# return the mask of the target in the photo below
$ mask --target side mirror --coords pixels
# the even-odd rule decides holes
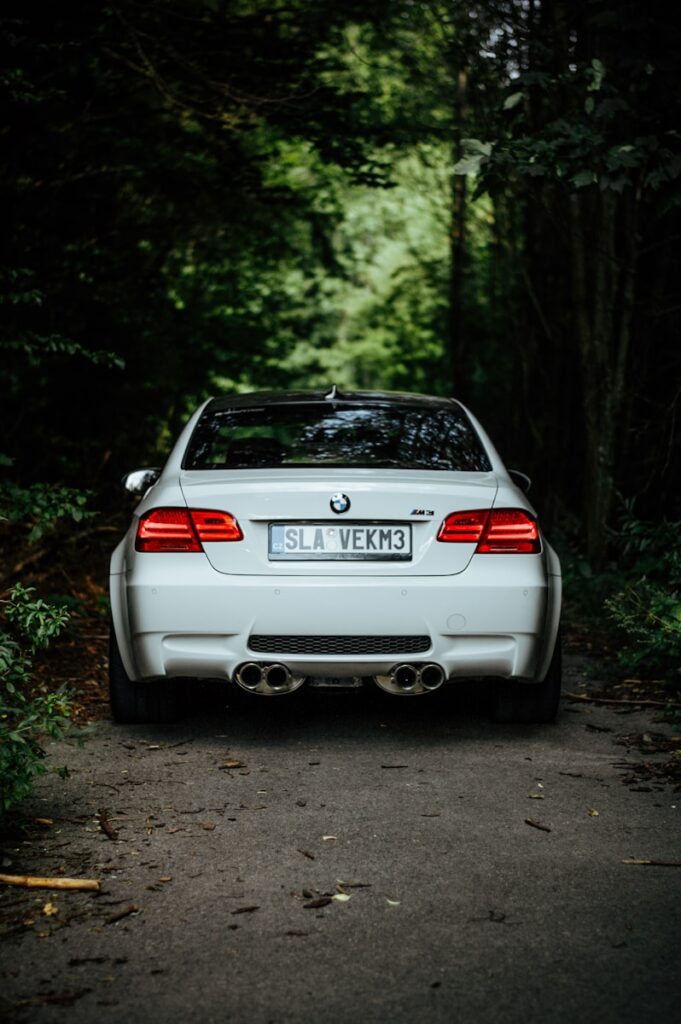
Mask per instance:
[[[514,483],[525,493],[529,492],[531,485],[531,479],[524,472],[512,469],[508,471],[509,475]]]
[[[127,473],[122,479],[122,483],[126,491],[134,496],[141,497],[159,479],[161,472],[161,468],[157,467],[140,469]]]

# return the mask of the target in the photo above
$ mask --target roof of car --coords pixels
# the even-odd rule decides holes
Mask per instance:
[[[213,398],[206,407],[206,412],[215,412],[235,408],[244,408],[274,404],[290,404],[315,402],[370,403],[390,403],[406,405],[442,407],[457,404],[454,399],[420,394],[380,391],[342,391],[333,385],[325,391],[317,390],[265,391],[220,396]]]

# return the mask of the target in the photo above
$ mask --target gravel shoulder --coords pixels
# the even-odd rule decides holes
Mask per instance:
[[[679,818],[681,795],[654,767],[671,761],[671,730],[654,711],[565,701],[556,726],[503,726],[491,724],[468,699],[450,689],[420,699],[392,699],[377,693],[316,691],[294,699],[257,700],[234,707],[206,701],[197,716],[174,726],[117,726],[101,720],[88,727],[85,745],[55,744],[48,749],[52,765],[68,764],[71,778],[43,777],[26,811],[27,830],[1,837],[2,872],[100,879],[101,893],[0,888],[0,1008],[9,1022],[164,1021],[313,1022],[331,1017],[339,1022],[488,1021],[608,1021],[637,1024],[676,1014],[680,994],[675,952],[681,939],[681,868],[627,861],[681,861]],[[581,690],[589,663],[570,655],[565,690]]]

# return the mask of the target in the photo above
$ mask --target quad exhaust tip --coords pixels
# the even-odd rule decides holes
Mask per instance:
[[[280,663],[266,663],[248,662],[239,666],[234,673],[234,678],[240,687],[248,692],[269,695],[289,693],[298,689],[306,681],[304,676],[294,675],[288,667]]]
[[[380,688],[392,694],[413,695],[435,691],[445,682],[445,673],[441,666],[435,663],[417,664],[403,663],[394,667],[388,675],[377,675],[373,679]]]
[[[243,663],[235,670],[233,678],[243,690],[261,695],[279,695],[293,692],[302,686],[306,677],[292,672],[289,667],[281,663],[260,663],[252,661]],[[375,675],[374,680],[379,687],[389,693],[400,695],[415,695],[434,691],[444,683],[446,677],[443,668],[436,663],[400,663],[390,670],[389,675]]]

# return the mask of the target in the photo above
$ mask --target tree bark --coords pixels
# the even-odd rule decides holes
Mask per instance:
[[[462,400],[467,400],[470,389],[470,365],[467,357],[464,309],[464,281],[467,243],[466,232],[467,227],[466,204],[467,183],[465,175],[453,174],[452,179],[452,211],[450,237],[450,292],[449,315],[449,350],[452,393]],[[466,95],[468,84],[468,74],[466,69],[459,69],[456,76],[454,164],[462,157],[463,128],[466,112]]]
[[[575,193],[570,198],[570,259],[574,305],[574,320],[582,379],[582,405],[586,446],[584,472],[584,515],[587,557],[593,565],[601,565],[605,555],[607,525],[613,502],[615,464],[618,451],[618,431],[628,377],[630,337],[634,302],[637,243],[636,239],[638,196],[606,190],[598,195],[591,189],[582,195]],[[623,239],[620,251],[616,247],[618,228]]]

